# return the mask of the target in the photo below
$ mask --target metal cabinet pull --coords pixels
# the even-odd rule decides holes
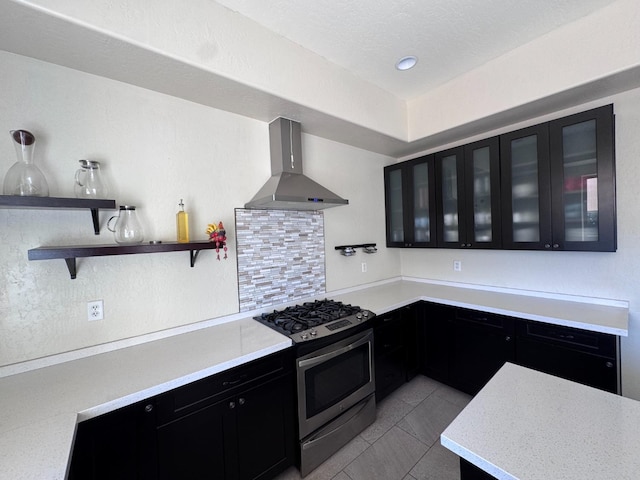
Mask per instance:
[[[239,405],[241,405],[241,406],[245,404],[246,403],[245,399],[241,397],[240,399],[239,397]]]
[[[234,401],[230,401],[232,402],[229,402],[229,407],[230,409],[234,409],[236,405]]]
[[[613,362],[609,361],[608,360],[605,364],[606,367],[608,368],[612,368],[614,366]]]
[[[154,408],[153,404],[147,404],[144,408],[145,412],[148,413],[152,412]]]

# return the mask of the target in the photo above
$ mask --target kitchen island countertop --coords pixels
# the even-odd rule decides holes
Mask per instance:
[[[640,467],[640,402],[523,367],[506,363],[440,436],[442,445],[499,480],[545,480],[552,479],[575,480],[595,479],[604,480],[636,480]]]
[[[0,480],[64,479],[70,458],[77,422],[103,414],[230,368],[287,348],[291,345],[290,339],[253,320],[250,313],[219,319],[205,328],[194,326],[194,330],[90,356],[6,376],[0,382]],[[623,301],[572,301],[572,297],[562,298],[523,294],[405,279],[381,282],[340,292],[326,293],[326,297],[367,308],[379,315],[420,300],[430,301],[624,336],[628,335],[628,305]]]

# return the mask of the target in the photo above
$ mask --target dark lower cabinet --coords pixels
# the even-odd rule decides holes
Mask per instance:
[[[291,429],[293,424],[291,416],[292,406],[291,385],[288,378],[280,377],[260,384],[163,425],[158,428],[158,479],[171,480],[178,478],[196,478],[254,480],[271,478],[292,464]]]
[[[471,395],[475,395],[507,361],[515,361],[514,318],[465,309],[457,308],[453,325],[453,347],[450,352],[450,384],[456,388]]]
[[[614,393],[620,394],[619,338],[614,335],[555,325],[444,305],[424,302],[418,320],[420,343],[420,355],[421,373],[434,379],[474,396],[507,361]]]
[[[419,370],[419,350],[420,338],[418,334],[419,319],[418,314],[419,304],[415,304],[378,316],[374,321],[374,357],[376,388],[376,401],[378,402],[387,396],[417,374]]]
[[[79,423],[77,429],[68,478],[70,480],[107,480],[114,479],[131,480],[155,478],[154,454],[155,444],[155,426],[153,408],[148,402],[143,401]]]
[[[495,480],[495,477],[485,472],[469,462],[462,458],[460,458],[460,480]]]
[[[516,346],[518,364],[613,393],[620,393],[618,347],[618,337],[613,335],[530,321],[519,321],[517,327]]]
[[[420,347],[421,373],[445,384],[450,384],[450,355],[454,344],[453,333],[453,322],[455,318],[456,308],[444,305],[424,302],[421,305],[419,322],[420,330]]]
[[[73,480],[142,479],[174,480],[179,478],[229,480],[265,480],[273,478],[295,463],[295,398],[293,368],[294,362],[290,350],[286,350],[175,389],[148,400],[81,423],[78,428],[69,478]]]

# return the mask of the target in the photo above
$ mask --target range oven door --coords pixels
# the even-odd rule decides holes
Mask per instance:
[[[373,331],[369,329],[298,358],[297,363],[298,411],[300,440],[310,434],[368,396],[375,392],[373,357]]]

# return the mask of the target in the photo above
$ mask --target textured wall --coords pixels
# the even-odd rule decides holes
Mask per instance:
[[[114,211],[101,211],[101,235],[93,235],[90,212],[78,210],[22,210],[0,209],[0,367],[32,359],[144,335],[239,312],[234,209],[246,204],[270,176],[268,124],[141,88],[0,51],[0,183],[16,158],[8,130],[25,127],[37,136],[36,161],[48,178],[52,196],[73,196],[73,177],[80,158],[100,160],[117,204],[135,204],[149,239],[174,240],[179,198],[184,198],[193,239],[205,239],[207,223],[223,221],[228,234],[229,258],[218,262],[214,251],[201,251],[194,268],[190,268],[188,252],[82,258],[78,260],[78,279],[70,280],[64,260],[28,261],[26,251],[37,246],[115,243],[105,224]],[[348,206],[334,209],[324,217],[326,246],[336,263],[326,269],[327,282],[343,288],[400,274],[397,251],[380,252],[366,274],[360,273],[358,262],[341,263],[332,248],[354,233],[351,227],[374,234],[379,243],[384,237],[384,216],[381,169],[393,159],[302,133],[306,173],[320,183],[354,201]],[[87,302],[100,299],[104,300],[104,321],[87,322]]]
[[[322,212],[270,210],[258,210],[236,209],[237,256],[240,312],[293,301],[325,292],[325,269],[324,220]]]

